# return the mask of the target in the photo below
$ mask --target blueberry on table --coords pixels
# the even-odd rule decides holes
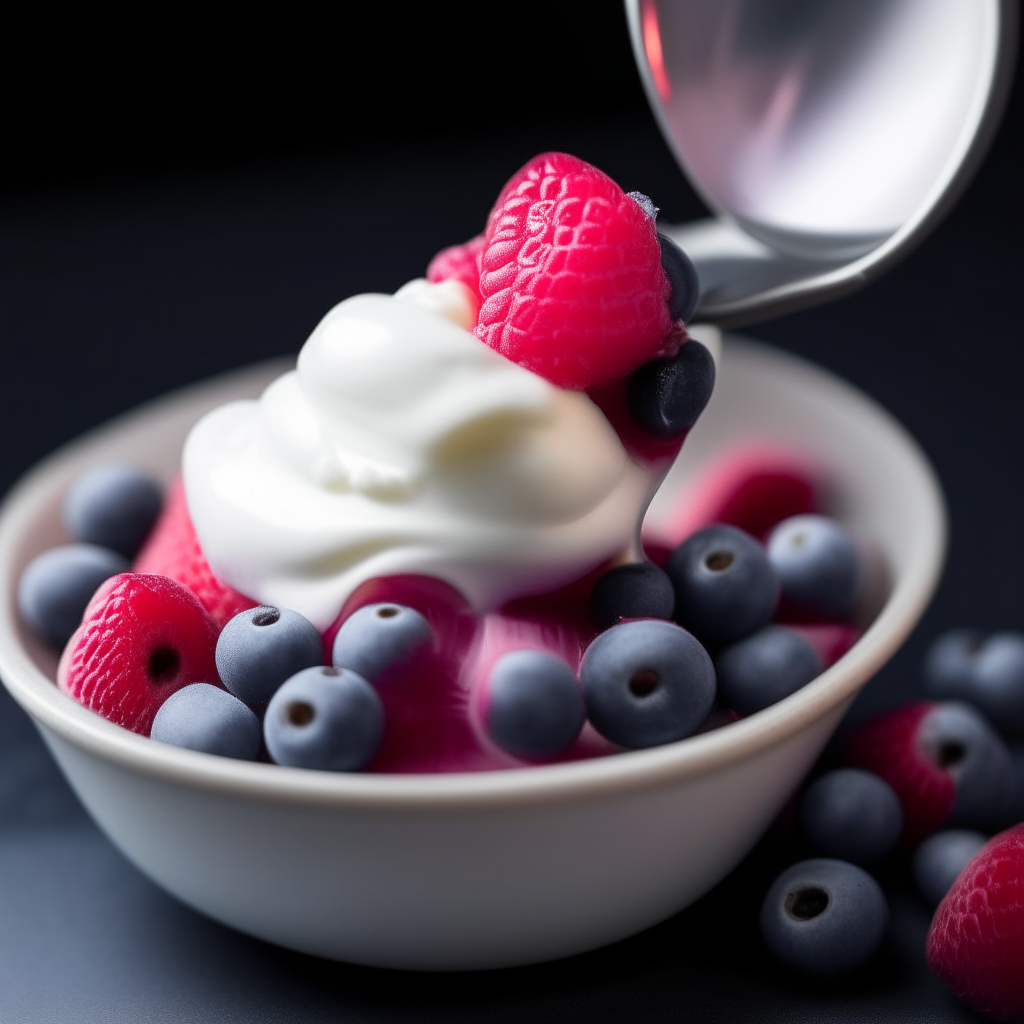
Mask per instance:
[[[720,695],[730,706],[743,715],[752,714],[775,703],[799,689],[818,676],[824,670],[821,658],[807,639],[792,630],[778,625],[768,625],[746,638],[723,649],[715,661]]]
[[[113,463],[97,466],[78,477],[68,489],[62,507],[62,520],[68,532],[77,540],[110,548],[129,558],[134,557],[155,522],[163,503],[162,488],[152,477],[135,467],[123,464]]]
[[[985,829],[1002,827],[1012,807],[1015,786],[1013,760],[1007,746],[981,714],[965,703],[955,702],[913,702],[879,716],[858,727],[846,746],[845,756],[849,764],[872,771],[884,778],[900,796],[904,817],[904,837],[914,843],[943,828],[958,827]]]
[[[55,648],[61,649],[81,623],[86,606],[101,583],[110,577],[129,570],[127,559],[115,551],[92,544],[79,543],[52,548],[35,557],[26,567],[20,577],[17,594],[18,609],[25,622]]]
[[[969,705],[958,702],[944,702],[937,705],[922,719],[917,739],[918,747],[937,770],[952,777],[955,788],[955,797],[948,820],[949,825],[981,828],[1000,827],[1012,803],[1014,786],[1013,765],[1008,748],[983,717]]]
[[[975,662],[986,636],[980,631],[972,629],[955,629],[942,634],[934,641],[926,654],[923,671],[925,689],[932,695],[940,699],[963,699],[970,686]]]
[[[603,629],[618,623],[621,619],[642,618],[671,619],[674,609],[675,595],[671,580],[663,570],[651,562],[640,562],[618,566],[607,571],[596,582],[591,594],[590,611],[594,623]]]
[[[260,723],[253,711],[241,701],[223,689],[207,683],[197,682],[184,687],[167,698],[156,713],[150,733],[152,739],[165,743],[197,751],[245,760],[254,760],[259,752],[261,736]]]
[[[815,780],[800,800],[798,811],[798,819],[802,832],[815,848],[826,855],[866,866],[877,861],[894,848],[903,830],[903,813],[899,798],[891,786],[876,774],[857,768],[844,768],[828,772]]]
[[[800,973],[821,977],[843,976],[864,964],[881,945],[889,921],[889,910],[884,894],[876,881],[860,867],[836,859],[812,859],[794,865],[782,873],[770,887],[761,909],[760,924],[762,935],[769,950],[778,960]]]
[[[694,339],[689,339],[681,345],[676,355],[670,358],[655,359],[636,370],[628,380],[627,403],[631,414],[647,431],[659,437],[673,437],[687,431],[694,425],[710,399],[714,387],[716,371],[713,357],[706,347]]]
[[[555,756],[573,743],[579,734],[586,717],[580,685],[573,670],[563,661],[547,653],[533,649],[508,652],[496,662],[489,680],[485,722],[488,733],[497,745],[511,754],[528,759]]]
[[[303,616],[292,609],[261,606],[240,612],[226,624],[218,639],[216,650],[216,667],[221,680],[230,692],[251,707],[258,707],[269,701],[282,683],[303,669],[322,664],[323,648],[318,630]]]
[[[705,643],[713,646],[733,643],[753,633],[769,622],[778,602],[779,580],[762,545],[748,533],[734,526],[716,524],[699,531],[682,543],[670,557],[665,567],[676,592],[675,618],[679,624],[692,632]]]
[[[412,607],[386,602],[367,605],[360,608],[347,618],[338,631],[333,645],[332,660],[335,667],[351,669],[372,683],[384,669],[407,658],[432,643],[432,630],[424,616]]]
[[[268,705],[264,721],[264,736],[268,751],[275,762],[282,765],[332,771],[353,771],[364,767],[376,753],[383,735],[384,713],[382,702],[373,687],[354,671],[318,666],[298,672],[281,686]]]
[[[835,520],[820,515],[806,514],[786,519],[775,527],[767,542],[767,554],[779,577],[784,598],[796,607],[828,618],[847,619],[852,613],[862,577],[861,561],[857,546],[849,532]]]
[[[926,660],[925,676],[926,686],[930,693],[938,697],[964,700],[982,712],[997,729],[1011,736],[1024,734],[1024,635],[1012,632],[997,633],[983,639],[978,634],[967,631],[959,631],[942,636],[932,648]]]
[[[698,275],[694,264],[678,244],[660,232],[658,238],[661,249],[661,258],[662,266],[671,285],[670,314],[673,320],[681,320],[688,323],[696,309],[700,295],[700,284]]]
[[[695,732],[709,715],[715,698],[715,671],[710,657],[694,636],[673,623],[657,620],[643,620],[618,624],[600,635],[588,646],[579,671],[588,716],[595,729],[607,739],[622,746],[634,748],[652,747],[684,738]]]
[[[937,907],[969,862],[987,841],[986,836],[974,830],[950,829],[935,833],[920,844],[913,858],[912,871],[914,881],[923,898],[933,907]]]

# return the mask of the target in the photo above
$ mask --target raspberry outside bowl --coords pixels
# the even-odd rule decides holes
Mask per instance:
[[[887,413],[843,382],[799,359],[731,337],[725,347],[718,389],[665,485],[666,497],[680,492],[697,468],[737,443],[753,440],[794,445],[828,467],[836,481],[833,513],[881,548],[891,585],[883,607],[858,643],[819,678],[781,702],[731,725],[661,747],[574,763],[472,774],[379,775],[320,772],[220,758],[160,744],[119,728],[74,702],[55,687],[56,658],[18,620],[14,596],[20,571],[35,554],[63,540],[57,507],[69,483],[83,469],[109,459],[128,460],[168,480],[176,473],[187,428],[206,410],[231,398],[253,395],[282,370],[281,364],[258,366],[168,396],[91,433],[48,458],[11,491],[0,514],[0,677],[32,718],[74,790],[105,833],[151,879],[195,909],[244,932],[307,953],[369,965],[434,970],[494,968],[547,960],[595,948],[642,930],[686,907],[724,877],[751,848],[806,773],[857,693],[906,638],[932,596],[946,547],[942,493],[920,449]],[[671,502],[656,500],[649,518],[657,519]]]

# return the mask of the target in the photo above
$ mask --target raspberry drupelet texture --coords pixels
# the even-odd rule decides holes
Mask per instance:
[[[961,1000],[975,1009],[1001,1020],[1024,1021],[1024,827],[1023,823],[996,836],[971,860],[940,904],[933,919],[927,941],[927,959],[932,970],[947,983]]]
[[[58,669],[58,686],[73,698],[114,723],[148,736],[157,710],[172,693],[196,681],[220,685],[214,658],[218,628],[194,595],[182,585],[164,576],[122,573],[103,583],[87,606],[82,624],[68,642]]]
[[[484,237],[479,286],[482,302],[475,334],[493,349],[562,388],[578,390],[609,385],[654,358],[674,355],[678,342],[669,339],[672,322],[669,311],[670,284],[661,264],[661,250],[654,223],[642,207],[606,175],[578,158],[563,153],[545,153],[528,162],[507,183],[490,214]]]

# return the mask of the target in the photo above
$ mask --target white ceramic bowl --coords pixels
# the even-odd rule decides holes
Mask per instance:
[[[56,508],[69,481],[85,467],[112,458],[132,460],[168,479],[176,472],[183,437],[199,414],[227,399],[257,393],[281,365],[252,368],[151,403],[70,445],[39,465],[9,496],[0,517],[0,675],[15,699],[28,711],[77,794],[103,830],[144,873],[187,904],[244,932],[305,952],[364,964],[417,969],[466,969],[517,965],[573,954],[628,936],[670,916],[709,890],[748,852],[807,771],[861,687],[896,650],[923,611],[937,581],[944,552],[945,522],[941,492],[919,448],[887,413],[843,382],[801,361],[761,346],[729,340],[715,397],[667,482],[676,491],[699,465],[738,440],[791,442],[825,461],[836,473],[841,517],[879,544],[888,562],[893,587],[884,608],[856,646],[817,680],[778,704],[737,723],[667,746],[583,762],[487,773],[419,776],[335,774],[224,759],[158,744],[107,722],[63,695],[53,683],[56,659],[19,624],[13,599],[19,572],[34,554],[63,540]]]

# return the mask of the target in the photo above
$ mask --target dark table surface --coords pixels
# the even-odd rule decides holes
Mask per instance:
[[[544,148],[568,149],[601,165],[626,187],[651,193],[671,220],[700,214],[649,117],[613,117],[566,126],[543,122],[494,138],[390,148],[381,140],[340,160],[285,161],[79,188],[8,193],[0,208],[2,256],[0,488],[5,489],[37,459],[83,430],[166,390],[245,363],[296,351],[326,308],[353,291],[390,291],[422,271],[433,250],[474,234],[501,183],[525,158]],[[896,861],[881,870],[894,912],[885,951],[866,971],[841,984],[812,984],[783,972],[761,950],[756,913],[769,879],[795,854],[769,838],[737,872],[696,905],[648,932],[595,953],[538,967],[468,975],[428,976],[355,968],[287,952],[216,925],[164,895],[122,858],[81,810],[24,714],[0,690],[0,1022],[514,1021],[951,1021],[974,1019],[928,973],[922,953],[930,913],[906,885],[905,865]],[[1024,627],[1024,546],[1021,542],[1024,356],[1018,306],[1024,286],[1019,188],[1020,102],[1015,98],[992,156],[959,206],[917,252],[868,290],[825,307],[761,325],[748,332],[828,366],[878,399],[916,435],[937,468],[950,504],[952,541],[946,573],[935,601],[906,647],[870,685],[852,713],[854,719],[918,693],[921,652],[940,629],[956,625]]]

